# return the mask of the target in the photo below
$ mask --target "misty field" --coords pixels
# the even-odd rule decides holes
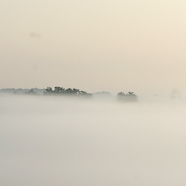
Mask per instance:
[[[107,101],[68,99],[58,97],[4,96],[0,96],[0,185],[5,186],[109,186],[166,186],[185,185],[186,158],[186,105],[173,102],[155,103],[141,102],[134,104],[129,104],[119,103],[113,100]]]

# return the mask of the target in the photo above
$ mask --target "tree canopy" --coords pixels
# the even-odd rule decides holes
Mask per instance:
[[[139,101],[138,100],[137,94],[136,96],[134,93],[135,92],[129,92],[126,94],[123,92],[119,92],[117,95],[117,97],[118,101],[133,102]]]
[[[84,97],[88,97],[88,98],[92,97],[92,94],[88,93],[84,91],[82,91],[78,89],[75,88],[71,89],[73,88],[68,88],[66,89],[62,87],[56,86],[55,88],[54,86],[54,91],[51,87],[47,87],[45,93],[44,91],[44,95],[60,95],[73,96]]]

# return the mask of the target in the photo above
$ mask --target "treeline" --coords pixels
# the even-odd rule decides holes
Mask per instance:
[[[90,93],[88,93],[84,91],[74,88],[73,89],[71,88],[66,89],[62,87],[57,87],[59,86],[55,87],[54,86],[54,91],[51,87],[47,87],[47,88],[44,93],[44,95],[62,95],[71,96],[84,97],[91,98],[92,96],[92,94]]]
[[[13,89],[15,88],[9,89],[0,89],[0,93],[8,93],[18,95],[25,95],[42,96],[40,95],[49,96],[68,96],[84,98],[93,98],[91,97],[100,98],[108,98],[109,95],[112,99],[112,95],[108,92],[99,92],[91,94],[92,93],[88,93],[85,91],[74,88],[68,88],[66,89],[62,87],[56,86],[53,90],[50,86],[45,89],[31,88],[33,89]],[[123,92],[119,92],[117,95],[117,100],[123,102],[134,102],[138,101],[138,96],[133,92],[129,92],[126,94]]]
[[[3,88],[5,89],[0,89],[0,93],[5,94],[23,94],[27,93],[32,90],[34,92],[38,94],[42,95],[45,90],[46,89],[42,89],[36,88],[28,89],[16,88],[18,89],[14,88]]]

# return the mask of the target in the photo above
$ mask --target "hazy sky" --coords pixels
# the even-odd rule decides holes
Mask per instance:
[[[127,91],[143,92],[147,91],[156,93],[161,92],[169,92],[174,88],[186,91],[185,73],[186,61],[186,1],[182,0],[96,0],[69,0],[29,0],[25,1],[21,0],[7,0],[9,1],[0,0],[0,80],[0,88],[29,88],[33,87],[44,88],[48,86],[76,87],[91,92],[106,90],[115,93],[122,90]]]

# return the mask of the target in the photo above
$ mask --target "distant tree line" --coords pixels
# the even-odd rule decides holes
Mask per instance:
[[[54,86],[54,91],[51,87],[47,87],[47,88],[44,93],[44,95],[60,95],[73,96],[84,97],[91,98],[92,96],[92,94],[86,92],[75,88],[71,89],[73,88],[64,89],[66,88],[56,86],[55,88]]]
[[[37,92],[37,94],[42,95],[45,90],[46,89],[40,89],[36,88],[28,89],[16,88],[18,89],[14,88],[7,88],[3,89],[0,89],[0,93],[7,94],[23,94],[27,93],[31,90],[33,90],[33,92]]]
[[[10,88],[4,89],[0,89],[0,93],[9,93],[19,95],[33,95],[37,96],[41,95],[56,96],[70,96],[86,98],[92,98],[93,96],[93,95],[97,98],[101,96],[102,98],[105,97],[111,96],[112,95],[108,92],[99,92],[91,94],[92,93],[86,93],[88,92],[84,91],[74,88],[68,88],[66,89],[62,87],[57,86],[53,89],[50,87],[45,88],[47,89],[40,89],[36,88],[28,89],[23,89],[19,88],[19,89]],[[119,92],[117,95],[117,99],[118,101],[127,102],[134,102],[138,101],[138,96],[133,92],[129,92],[126,94],[123,92]],[[173,96],[171,97],[175,97],[176,94],[177,96],[177,92],[175,90],[172,94]]]

